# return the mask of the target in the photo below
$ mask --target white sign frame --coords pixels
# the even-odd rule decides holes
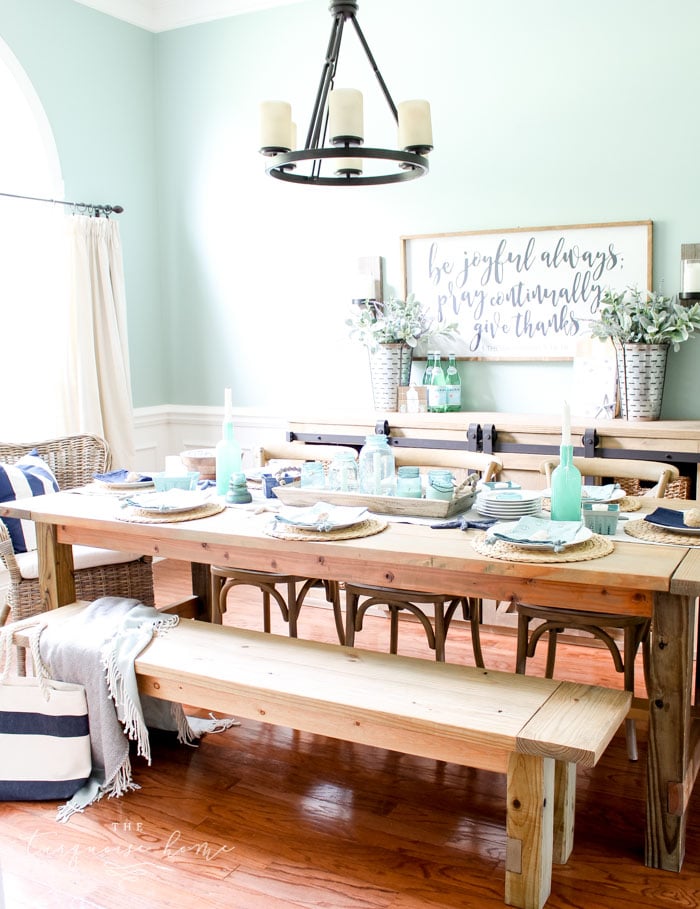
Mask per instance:
[[[572,360],[579,341],[588,334],[587,324],[596,317],[602,293],[608,288],[620,291],[632,286],[644,290],[652,289],[652,220],[401,236],[401,253],[405,296],[412,293],[426,306],[436,327],[458,322],[458,332],[451,338],[421,342],[414,355],[424,357],[429,349],[456,353],[459,359],[487,360]]]

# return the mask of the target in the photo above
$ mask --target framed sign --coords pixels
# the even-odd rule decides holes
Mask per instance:
[[[612,223],[407,236],[400,238],[405,294],[413,293],[428,309],[436,327],[457,323],[457,334],[450,339],[431,340],[416,349],[416,355],[424,357],[428,349],[454,352],[462,359],[553,360],[572,359],[578,342],[588,333],[588,322],[596,317],[602,295],[607,288],[621,291],[635,286],[642,290],[652,288],[652,221]]]

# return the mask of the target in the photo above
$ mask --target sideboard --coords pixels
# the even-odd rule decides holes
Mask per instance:
[[[367,434],[378,432],[386,434],[394,446],[436,448],[463,448],[495,454],[503,463],[503,478],[516,480],[532,488],[541,488],[545,482],[538,470],[542,461],[559,451],[561,425],[557,416],[480,412],[435,413],[365,412],[299,415],[287,421],[287,439],[361,446]],[[610,458],[613,477],[615,458],[658,460],[678,466],[682,477],[688,477],[688,497],[695,497],[700,476],[700,421],[629,421],[620,419],[578,422],[572,417],[572,436],[576,455]]]

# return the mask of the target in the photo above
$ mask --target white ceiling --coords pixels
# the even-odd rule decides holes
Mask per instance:
[[[153,32],[158,32],[234,15],[300,2],[302,0],[76,0],[74,1]]]

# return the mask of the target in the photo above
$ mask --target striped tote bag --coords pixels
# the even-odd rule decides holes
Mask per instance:
[[[61,800],[69,798],[88,781],[92,767],[86,692],[82,685],[44,678],[10,676],[8,656],[13,630],[26,623],[15,623],[0,630],[0,801],[33,800]]]

